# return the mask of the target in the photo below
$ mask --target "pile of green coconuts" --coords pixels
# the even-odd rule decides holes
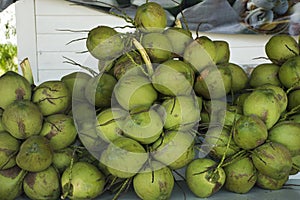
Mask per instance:
[[[134,20],[124,16],[134,27],[134,31],[122,33],[108,26],[98,26],[88,32],[86,44],[89,53],[99,61],[97,72],[83,66],[84,70],[65,75],[59,80],[51,80],[35,85],[28,60],[21,62],[22,75],[9,71],[0,77],[0,198],[9,200],[24,196],[30,199],[99,199],[108,193],[115,200],[132,188],[138,198],[153,200],[170,198],[179,175],[195,196],[201,198],[209,197],[223,188],[228,191],[243,194],[248,192],[255,186],[270,190],[281,189],[292,174],[297,174],[300,169],[300,69],[299,42],[289,35],[273,35],[265,45],[267,61],[254,67],[250,74],[237,64],[230,62],[229,44],[222,40],[213,40],[205,36],[192,36],[191,32],[177,24],[173,27],[166,27],[166,13],[158,3],[148,2],[138,7]]]

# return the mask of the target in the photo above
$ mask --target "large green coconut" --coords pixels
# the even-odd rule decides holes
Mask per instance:
[[[140,67],[143,63],[143,61],[141,55],[136,51],[129,51],[131,52],[126,53],[117,59],[114,64],[113,71],[114,76],[119,80],[124,74],[129,72],[129,73],[133,74],[132,73],[141,75],[143,74],[142,70],[138,69],[135,69]]]
[[[73,117],[68,115],[62,114],[55,114],[47,117],[44,122],[43,125],[40,135],[45,136],[50,141],[50,145],[53,150],[57,150],[65,148],[70,145],[74,142],[77,136],[77,131],[74,122]]]
[[[72,161],[75,162],[78,160],[77,153],[76,155],[75,150],[70,147],[67,147],[67,148],[59,150],[53,152],[53,161],[52,165],[61,173],[68,167],[69,167]]]
[[[232,85],[232,80],[231,73],[229,68],[222,66],[218,66],[220,67],[209,67],[204,69],[196,79],[194,86],[195,93],[207,99],[217,99],[225,96],[230,92]]]
[[[111,106],[111,99],[114,88],[117,82],[117,81],[112,75],[105,73],[103,73],[89,80],[89,81],[86,86],[85,91],[85,95],[88,101],[88,102],[97,107],[101,108],[105,108]]]
[[[223,186],[225,182],[226,176],[225,172],[224,171],[222,167],[217,168],[217,163],[214,161],[210,159],[206,158],[198,158],[189,163],[186,169],[185,175],[187,184],[189,189],[193,192],[194,195],[201,198],[205,198],[209,197],[219,191]]]
[[[261,86],[265,84],[271,84],[276,86],[280,86],[281,84],[281,83],[278,77],[278,73],[280,66],[272,63],[264,63],[256,66],[251,73],[250,76],[249,82],[250,86],[255,88],[256,87]]]
[[[194,137],[191,133],[187,132],[177,131],[171,131],[164,133],[151,147],[151,155],[154,159],[163,163],[167,165],[172,169],[179,169],[185,166],[194,159],[195,155],[194,141]]]
[[[234,129],[233,138],[236,144],[240,147],[247,150],[253,149],[258,146],[264,143],[266,140],[268,136],[268,132],[267,128],[265,124],[260,118],[255,115],[243,115],[236,121]]]
[[[51,165],[50,167],[42,171],[38,172],[29,172],[25,177],[23,182],[23,186],[24,192],[30,199],[35,200],[47,199],[48,200],[56,200],[60,198],[60,189],[61,191],[60,184],[59,175],[55,168]]]
[[[22,184],[24,178],[27,173],[26,171],[21,169],[17,166],[15,166],[5,170],[0,170],[0,185],[1,183],[0,192],[0,196],[2,200],[11,200],[16,199],[21,195],[23,191]]]
[[[279,180],[287,176],[292,168],[292,159],[290,151],[283,145],[278,143],[272,142],[267,142],[258,147],[253,150],[251,157],[254,164],[257,170],[263,174],[270,177],[271,178]]]
[[[252,160],[250,158],[246,157],[238,160],[228,165],[223,168],[225,172],[226,176],[226,180],[224,186],[226,189],[232,192],[244,194],[249,192],[252,189],[256,182],[257,178],[257,171],[253,164]]]
[[[196,72],[200,72],[205,68],[212,65],[215,65],[216,49],[215,45],[211,39],[206,36],[200,36],[190,43],[185,49],[183,57],[185,61],[191,64]]]
[[[70,107],[71,103],[71,94],[67,86],[64,82],[56,80],[49,80],[51,81],[46,81],[35,87],[33,92],[32,101],[37,104],[44,116],[46,116],[59,113],[63,113]]]
[[[273,127],[269,130],[269,134],[268,139],[269,140],[273,142],[279,143],[283,145],[288,148],[292,156],[295,156],[300,154],[300,124],[296,122],[290,121],[283,121],[278,123]]]
[[[118,103],[126,110],[131,110],[135,108],[141,107],[150,108],[153,103],[157,98],[157,94],[158,95],[156,91],[153,87],[150,80],[147,77],[143,76],[138,76],[124,75],[118,82],[115,87],[114,91],[114,95]]]
[[[125,119],[127,112],[119,108],[107,108],[99,113],[97,116],[97,122],[96,126],[97,134],[98,134],[100,138],[107,142],[111,142],[118,138],[123,137],[123,132],[121,124],[121,122]]]
[[[161,32],[166,28],[167,24],[167,18],[166,13],[162,6],[160,4],[153,2],[148,2],[146,3],[141,5],[137,8],[136,13],[134,19],[134,24],[137,29],[143,32]]]
[[[194,72],[191,66],[188,64],[182,61],[178,60],[169,60],[165,62],[164,62],[158,66],[155,70],[154,74],[152,75],[152,79],[153,85],[156,90],[162,94],[169,96],[188,95],[190,95],[193,88],[194,80],[194,76],[195,78]]]
[[[243,111],[245,115],[257,115],[266,125],[269,130],[278,120],[280,118],[281,110],[280,104],[278,100],[275,95],[274,91],[270,89],[257,89],[259,90],[254,90],[245,100],[243,106]]]
[[[193,41],[193,40],[191,32],[185,29],[177,27],[170,27],[164,31],[164,34],[167,36],[171,43],[173,47],[173,52],[175,55],[176,56],[182,57],[183,55],[183,53],[188,44]]]
[[[289,175],[287,175],[279,179],[275,179],[266,175],[262,173],[258,172],[256,185],[261,188],[268,190],[277,190],[282,189],[283,185],[286,183],[289,178]]]
[[[91,199],[95,198],[100,195],[103,191],[105,184],[105,178],[104,174],[93,165],[89,163],[85,162],[75,162],[72,167],[68,167],[63,173],[61,177],[62,194],[64,198],[74,199],[78,200],[82,199]]]
[[[29,100],[31,99],[32,89],[30,84],[27,80],[27,79],[17,73],[12,71],[9,71],[5,73],[0,77],[0,97],[1,95],[0,102],[0,108],[4,109],[15,100]]]
[[[42,136],[38,135],[35,135],[28,138],[22,143],[19,151],[16,157],[16,162],[19,167],[27,171],[32,172],[37,172],[42,171],[46,169],[52,164],[53,156],[53,151],[51,147],[48,139]]]
[[[7,132],[6,131],[2,131],[1,133],[0,131],[0,170],[4,170],[12,167],[15,166],[16,162],[16,155],[19,150],[20,146],[20,141],[19,141],[14,137]]]
[[[215,58],[215,63],[218,64],[228,63],[230,58],[230,54],[229,43],[227,41],[221,40],[214,40],[213,42],[215,46],[216,53]]]
[[[285,62],[282,64],[279,70],[278,74],[280,81],[284,87],[285,86],[288,89],[292,87],[299,87],[300,85],[300,56],[295,56],[291,58],[290,58]]]
[[[281,87],[270,84],[265,84],[263,85],[258,87],[258,89],[269,89],[273,90],[274,94],[278,101],[280,106],[280,112],[282,113],[286,111],[287,106],[288,102],[288,98],[286,93]]]
[[[205,134],[205,140],[204,144],[203,149],[205,152],[210,154],[210,155],[219,159],[223,157],[223,156],[228,157],[238,152],[240,149],[230,137],[230,130],[229,130],[225,128],[221,129],[218,127],[211,127]]]
[[[86,46],[91,55],[100,60],[106,60],[104,61],[115,59],[121,55],[124,49],[124,42],[121,36],[122,35],[112,28],[107,26],[97,26],[89,31],[88,36],[86,42]]]
[[[300,90],[295,90],[291,91],[288,95],[288,106],[287,106],[289,111],[294,110],[298,112],[299,114],[300,110]]]
[[[165,120],[164,123],[164,128],[167,130],[176,130],[185,131],[190,130],[196,127],[201,118],[200,117],[200,112],[198,102],[194,95],[193,97],[192,95],[190,96],[179,96],[172,98],[167,99],[163,101],[161,105],[162,109],[159,110],[161,114],[162,117],[163,115]]]
[[[21,139],[25,139],[33,135],[38,135],[40,132],[42,127],[43,121],[43,116],[41,111],[37,105],[32,102],[28,100],[18,100],[20,101],[15,101],[8,106],[3,113],[2,118],[3,127],[13,136],[16,138]]]
[[[248,76],[245,70],[240,66],[234,63],[226,63],[228,64],[223,64],[223,66],[228,67],[230,70],[232,79],[231,77],[232,84],[231,82],[231,89],[234,93],[235,92],[241,91],[241,90],[246,88],[248,83]]]
[[[111,143],[107,147],[102,154],[100,160],[107,168],[107,169],[111,175],[121,178],[128,178],[134,176],[142,167],[148,158],[148,154],[144,148],[141,144],[134,140],[129,138],[122,137],[115,140]]]
[[[144,35],[143,35],[141,43],[145,49],[150,58],[150,60],[154,63],[158,63],[163,62],[172,58],[172,56],[173,48],[171,43],[167,36],[161,33],[149,33]]]
[[[87,84],[87,83],[92,77],[88,74],[83,72],[77,71],[79,72],[73,72],[62,77],[61,80],[61,81],[65,83],[72,95],[72,99],[77,100],[85,100],[85,88]]]
[[[278,35],[273,35],[268,41],[265,45],[265,51],[268,57],[273,63],[281,65],[283,63],[290,58],[299,55],[299,47],[295,39],[291,36],[287,34],[280,34]]]
[[[137,141],[141,143],[142,144],[150,144],[154,142],[159,138],[163,131],[163,120],[160,114],[156,111],[153,109],[149,109],[151,110],[142,111],[135,113],[130,114],[120,123],[118,124],[121,124],[121,128],[124,133],[124,135]]]
[[[158,200],[169,199],[172,193],[174,186],[174,178],[171,170],[167,167],[156,161],[152,161],[152,162],[140,171],[133,179],[133,187],[135,192],[141,199],[146,200]]]

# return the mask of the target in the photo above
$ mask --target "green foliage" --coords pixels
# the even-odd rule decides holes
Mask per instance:
[[[18,66],[17,65],[17,46],[10,43],[6,43],[8,44],[0,44],[0,75],[1,75],[7,71],[9,70],[13,71],[17,71]]]

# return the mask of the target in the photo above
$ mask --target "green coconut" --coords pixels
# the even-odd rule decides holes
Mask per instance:
[[[253,149],[262,144],[265,142],[268,136],[268,132],[267,128],[265,124],[258,116],[254,115],[242,115],[236,122],[234,128],[233,138],[235,143],[240,147],[247,150]]]
[[[170,199],[174,186],[174,178],[171,170],[167,167],[156,161],[151,161],[150,164],[143,168],[133,179],[133,187],[135,192],[139,197],[140,198],[145,200]]]
[[[20,101],[15,101],[8,106],[3,113],[2,118],[3,127],[13,136],[16,138],[21,139],[25,139],[31,136],[39,134],[41,130],[43,122],[43,116],[41,111],[37,105],[32,102],[28,100],[18,100]]]
[[[164,126],[162,117],[161,116],[158,112],[153,109],[149,109],[151,110],[142,111],[135,113],[130,114],[120,123],[118,124],[121,124],[121,128],[124,133],[124,135],[137,141],[141,143],[142,144],[150,144],[154,142],[159,138],[163,131],[163,126]]]
[[[32,172],[37,172],[42,171],[46,169],[52,164],[53,156],[53,151],[50,145],[50,143],[48,139],[42,136],[38,135],[35,135],[28,138],[22,143],[19,151],[16,157],[16,162],[19,167],[27,171]]]
[[[100,161],[102,163],[106,166],[109,173],[116,177],[123,178],[128,178],[134,176],[142,167],[148,158],[148,154],[145,150],[141,144],[134,140],[129,138],[122,137],[115,140],[108,145],[107,149],[104,150],[101,156]]]
[[[222,158],[225,154],[225,157],[228,157],[238,152],[240,149],[230,137],[230,130],[229,130],[225,128],[220,129],[219,127],[213,127],[208,129],[208,130],[205,134],[205,139],[203,149],[205,152],[216,158]]]
[[[217,163],[214,161],[210,159],[206,158],[198,158],[189,163],[186,169],[185,175],[186,179],[186,182],[189,188],[195,196],[202,198],[206,198],[211,196],[216,193],[222,188],[224,184],[226,179],[226,175],[222,167],[217,168]]]
[[[229,43],[227,41],[223,40],[214,40],[213,42],[215,46],[216,54],[215,59],[215,63],[218,64],[228,63],[230,58],[230,52]]]
[[[294,110],[296,110],[299,114],[300,106],[300,90],[294,90],[289,93],[288,94],[288,105],[287,107],[289,111]]]
[[[192,65],[194,70],[197,72],[200,72],[205,68],[212,65],[215,65],[216,53],[216,47],[214,43],[211,39],[206,36],[200,36],[190,43],[185,49],[183,56],[184,60]]]
[[[26,171],[21,169],[17,166],[15,166],[5,170],[0,170],[0,185],[1,183],[0,191],[0,195],[2,200],[8,200],[17,199],[23,192],[22,183],[24,178],[27,173]]]
[[[249,85],[254,88],[261,86],[265,84],[271,84],[277,86],[281,86],[281,83],[278,77],[278,73],[280,66],[272,63],[264,63],[256,66],[252,71],[250,75],[249,81]]]
[[[176,170],[177,169],[183,168],[185,166],[194,159],[196,153],[194,147],[194,137],[191,133],[187,132],[177,131],[170,131],[165,133],[156,141],[155,141],[151,147],[151,156],[156,160],[163,163],[168,166],[172,169]]]
[[[272,142],[267,142],[258,147],[253,150],[251,157],[254,164],[257,170],[261,173],[271,178],[279,180],[287,176],[292,168],[292,157],[290,151],[283,145],[278,143]]]
[[[53,152],[53,160],[52,165],[61,173],[68,167],[69,167],[73,159],[73,162],[76,162],[78,159],[77,155],[71,147],[69,147],[59,150]]]
[[[290,116],[289,116],[288,120],[293,121],[299,123],[300,123],[300,114],[295,114]]]
[[[185,131],[193,129],[197,125],[201,118],[200,117],[200,112],[199,108],[198,101],[195,96],[190,95],[192,96],[179,96],[172,98],[167,99],[163,101],[161,105],[163,109],[159,110],[159,111],[164,118],[165,119],[164,124],[164,128],[167,130],[176,130]]]
[[[0,108],[5,109],[10,104],[16,100],[30,100],[31,98],[32,93],[32,89],[30,84],[25,77],[22,76],[15,72],[11,71],[7,71],[7,72],[3,74],[0,78],[0,96],[3,98],[0,98]]]
[[[98,26],[91,29],[88,33],[88,34],[86,42],[86,46],[91,55],[100,60],[106,60],[104,61],[115,59],[121,55],[125,47],[123,39],[120,33],[119,33],[114,29],[108,26]]]
[[[202,96],[207,99],[217,99],[225,96],[230,92],[232,85],[232,81],[231,72],[229,68],[222,66],[218,66],[220,67],[209,67],[204,69],[196,79],[196,81],[194,85],[194,90],[198,95]]]
[[[173,52],[175,55],[176,56],[182,57],[185,49],[189,43],[193,41],[193,40],[191,32],[185,29],[177,27],[168,27],[163,33],[167,36],[171,43],[173,47]]]
[[[4,170],[12,167],[15,166],[16,162],[16,155],[19,150],[21,142],[14,137],[12,135],[5,131],[1,131],[0,134],[0,170]]]
[[[191,94],[192,88],[193,90],[194,78],[195,76],[192,67],[188,64],[182,61],[178,60],[169,60],[165,62],[164,62],[158,66],[155,70],[154,74],[152,76],[152,82],[155,89],[162,94],[169,96],[187,95]]]
[[[259,172],[257,176],[257,180],[256,185],[261,188],[263,189],[270,190],[277,190],[282,189],[283,186],[287,181],[289,179],[289,175],[287,175],[279,179],[275,179],[264,174]]]
[[[131,51],[123,55],[117,59],[116,60],[114,64],[113,70],[113,74],[119,81],[124,74],[129,72],[129,73],[138,75],[142,75],[143,74],[142,70],[139,69],[139,67],[142,67],[143,61],[141,55],[136,51]]]
[[[171,43],[167,36],[162,33],[158,33],[154,32],[156,33],[148,33],[144,35],[143,36],[141,42],[142,45],[145,49],[150,59],[153,63],[159,63],[163,62],[172,58],[172,56],[173,48]]]
[[[243,113],[246,115],[257,115],[266,125],[269,130],[276,122],[277,122],[280,117],[281,111],[281,107],[276,95],[273,90],[269,89],[257,89],[259,90],[254,90],[245,100],[243,106]]]
[[[167,24],[167,18],[166,13],[162,6],[159,4],[155,2],[148,2],[146,3],[141,5],[137,8],[134,19],[134,24],[137,29],[143,32],[161,32],[166,28]]]
[[[265,84],[263,85],[258,87],[258,89],[269,89],[273,90],[274,94],[278,101],[280,106],[280,112],[282,113],[286,111],[287,106],[288,102],[288,98],[286,93],[281,87],[270,84]]]
[[[33,92],[32,101],[37,104],[44,116],[46,116],[59,113],[63,113],[70,107],[71,103],[71,94],[67,86],[64,82],[56,80],[49,80],[51,81],[46,81],[34,88]]]
[[[111,142],[118,138],[123,137],[123,132],[122,128],[121,121],[125,119],[126,117],[127,112],[119,108],[107,108],[99,113],[97,116],[97,122],[96,126],[97,134],[98,134],[100,138],[107,142]]]
[[[289,89],[289,88],[294,87],[299,87],[300,85],[300,56],[296,56],[289,58],[287,61],[282,64],[278,72],[279,79],[283,86]]]
[[[55,168],[51,165],[50,167],[42,171],[38,172],[29,172],[25,177],[23,181],[23,186],[24,192],[26,196],[33,200],[39,200],[43,199],[52,200],[56,200],[60,198],[60,182],[59,175]]]
[[[269,133],[268,140],[274,142],[279,143],[283,145],[288,148],[292,156],[296,156],[296,155],[300,154],[300,124],[296,122],[290,121],[283,121],[278,123],[273,127],[269,130]]]
[[[72,99],[77,100],[85,100],[85,88],[88,82],[92,77],[88,74],[84,72],[79,71],[77,72],[73,72],[66,75],[61,78],[61,81],[65,83],[72,95]]]
[[[88,102],[97,107],[101,108],[105,108],[111,106],[111,100],[113,91],[117,81],[112,75],[105,73],[103,73],[89,80],[85,89],[85,95],[88,101]]]
[[[246,88],[248,83],[248,76],[246,72],[241,66],[234,63],[226,63],[221,66],[223,66],[228,67],[230,70],[232,79],[231,77],[232,84],[231,82],[231,89],[234,93]]]
[[[61,177],[61,184],[63,197],[66,198],[79,200],[96,198],[98,196],[103,192],[105,184],[105,177],[103,173],[95,166],[89,163],[85,162],[75,162],[72,167],[68,167],[63,173]]]
[[[295,39],[291,36],[287,34],[279,34],[277,35],[273,35],[268,41],[265,45],[265,51],[268,57],[273,63],[281,65],[283,63],[290,58],[299,55],[299,47]]]
[[[156,91],[153,87],[150,80],[147,77],[143,76],[138,76],[124,75],[118,82],[115,87],[114,91],[114,95],[118,103],[126,110],[132,110],[132,109],[141,107],[150,108],[153,103],[157,99],[158,95]]]
[[[45,118],[42,129],[40,133],[41,136],[45,136],[50,141],[50,145],[53,150],[57,150],[65,148],[72,144],[75,140],[77,136],[77,130],[74,123],[73,117],[68,115],[62,114],[55,114],[49,116]]]
[[[224,186],[227,190],[233,192],[243,194],[248,193],[254,186],[256,182],[257,178],[257,171],[251,159],[252,158],[247,157],[238,160],[228,165],[223,168],[225,172],[226,176],[226,180]]]

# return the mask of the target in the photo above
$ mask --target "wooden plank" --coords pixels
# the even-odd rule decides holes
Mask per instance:
[[[39,52],[39,58],[38,62],[39,68],[40,69],[46,70],[44,69],[51,70],[65,69],[68,70],[70,69],[77,70],[81,67],[66,63],[67,59],[65,58],[68,58],[83,66],[91,68],[97,71],[98,71],[98,60],[93,57],[88,53],[80,54],[78,54],[74,52]]]
[[[269,63],[269,61],[264,59],[258,59],[256,58],[263,57],[267,57],[266,55],[263,47],[236,47],[230,49],[230,62],[232,62],[241,65],[256,65],[262,63]]]
[[[36,8],[36,15],[64,15],[62,16],[71,15],[102,15],[105,13],[100,11],[99,10],[84,6],[67,1],[63,0],[38,0],[35,2]]]
[[[67,31],[61,31],[68,29],[68,30],[79,31],[84,30],[88,31],[95,27],[102,25],[111,26],[109,27],[123,26],[128,25],[123,19],[112,15],[105,15],[101,16],[38,16],[36,17],[37,27],[37,34],[60,34],[71,33]],[[130,31],[130,29],[126,28],[128,29],[116,29],[116,30],[121,32]],[[84,23],[78,23],[78,22],[82,21],[83,19]]]
[[[38,85],[43,82],[45,81],[54,80],[59,80],[64,76],[68,74],[76,71],[80,71],[81,70],[77,70],[69,69],[71,70],[62,69],[58,70],[59,69],[55,70],[39,70],[39,74],[37,83],[35,84]]]
[[[15,6],[16,12],[16,28],[17,36],[18,56],[17,54],[18,59],[18,63],[20,63],[24,58],[28,58],[31,64],[34,79],[37,80],[38,77],[37,52],[36,31],[35,16],[34,14],[35,12],[34,0],[27,0],[25,1],[17,1]]]
[[[87,33],[83,34],[79,33],[69,34],[64,33],[66,34],[41,34],[37,35],[37,50],[38,52],[43,51],[49,51],[58,52],[62,51],[65,52],[69,51],[70,52],[76,52],[87,51],[85,43],[87,41],[83,38],[87,38]],[[84,39],[69,44],[67,44],[73,40],[80,39]]]

